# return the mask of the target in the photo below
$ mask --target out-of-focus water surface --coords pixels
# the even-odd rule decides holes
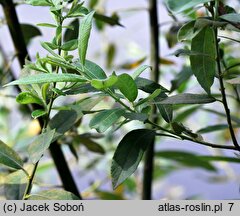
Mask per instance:
[[[118,27],[107,27],[107,32],[99,33],[95,28],[92,33],[89,47],[88,58],[97,62],[104,68],[104,50],[107,43],[112,42],[116,43],[117,47],[117,55],[115,63],[117,65],[130,60],[137,59],[149,54],[150,44],[149,40],[148,15],[147,10],[127,11],[124,9],[135,8],[147,8],[147,0],[132,0],[134,1],[124,0],[120,1],[114,0],[108,0],[106,3],[106,12],[110,14],[115,11],[118,11],[124,28]],[[239,199],[239,179],[235,173],[239,173],[240,165],[228,165],[223,163],[219,163],[219,173],[211,173],[198,169],[181,169],[168,175],[167,177],[155,182],[153,191],[154,195],[154,199],[170,198],[171,199],[182,199],[197,196],[203,199]],[[112,155],[107,155],[105,160],[98,165],[96,169],[85,173],[81,170],[81,166],[87,163],[87,158],[82,159],[80,154],[79,164],[71,157],[67,148],[64,150],[68,156],[75,177],[79,188],[84,192],[95,179],[104,180],[110,171],[110,160]],[[17,10],[21,23],[29,23],[34,25],[37,23],[51,23],[52,19],[48,12],[48,9],[44,7],[34,7],[26,5],[20,5]],[[218,152],[199,145],[187,142],[164,139],[160,139],[156,147],[157,150],[168,149],[177,149],[191,151],[201,154],[214,154]],[[29,49],[30,54],[33,59],[37,50],[41,54],[46,53],[39,44],[40,41],[47,41],[51,39],[54,34],[53,30],[46,28],[41,28],[43,36],[33,40]],[[7,54],[11,55],[13,52],[13,48],[7,28],[8,27],[0,27],[0,42]],[[168,55],[174,51],[168,49],[164,36],[161,38],[161,55],[175,61],[177,65],[180,64],[178,59]],[[207,114],[202,113],[201,117],[195,116],[191,126],[199,130],[198,122],[208,124],[213,122]],[[159,11],[160,23],[171,21],[165,9],[159,0]],[[44,177],[47,182],[55,184],[60,184],[57,173],[53,170]],[[170,70],[166,80],[160,82],[168,87],[170,86],[170,81],[173,76]],[[111,190],[111,184],[109,179],[102,185],[102,189]],[[18,64],[14,60],[13,68],[16,74],[19,74]],[[209,180],[218,175],[218,182]],[[226,152],[225,155],[234,156],[233,152]],[[129,125],[129,128],[137,127],[136,123]],[[219,176],[227,177],[227,181],[223,179],[219,178]],[[4,15],[0,8],[0,18]],[[209,136],[209,140],[217,138]],[[141,196],[133,196],[132,198],[138,198]],[[19,121],[24,119],[18,117]],[[163,30],[168,29],[168,25]],[[119,135],[119,139],[124,135]],[[177,72],[178,68],[173,69]],[[39,176],[43,175],[40,171]],[[83,151],[82,154],[88,154]]]

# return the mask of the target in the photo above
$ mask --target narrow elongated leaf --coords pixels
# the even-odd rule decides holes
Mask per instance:
[[[214,31],[211,27],[207,27],[203,29],[192,39],[191,47],[191,51],[205,54],[206,55],[199,56],[191,55],[190,58],[191,66],[193,73],[204,90],[209,94],[210,94],[210,89],[214,81],[216,65],[215,59],[216,55],[215,40],[214,35]]]
[[[199,158],[205,161],[212,162],[217,161],[236,163],[240,163],[240,159],[236,157],[237,158],[232,157],[218,156],[198,156]]]
[[[147,93],[153,93],[156,89],[160,89],[164,92],[169,92],[169,90],[168,90],[162,86],[157,83],[145,78],[139,77],[138,76],[135,80],[138,90],[139,89]]]
[[[143,155],[147,148],[153,141],[155,137],[155,131],[147,129],[137,129],[139,130],[134,130],[125,135],[123,139],[120,142],[114,154],[111,167],[112,184],[114,189],[120,185],[127,178],[135,172],[141,160]]]
[[[208,126],[204,128],[198,130],[197,133],[203,134],[204,133],[209,133],[217,131],[222,130],[228,129],[228,125],[226,124],[216,124],[218,125],[214,125]],[[234,125],[233,127],[235,128],[240,127],[240,125]]]
[[[169,9],[175,12],[180,12],[194,7],[200,4],[207,3],[205,2],[210,2],[210,0],[166,0],[167,5]]]
[[[216,171],[216,168],[207,161],[197,155],[194,154],[189,152],[179,151],[161,151],[156,153],[156,156],[162,158],[169,160],[173,160],[184,165],[191,167],[201,168],[205,169],[209,171]]]
[[[94,141],[89,138],[85,137],[77,136],[79,137],[74,138],[74,141],[82,144],[86,147],[89,151],[101,154],[105,154],[105,150],[104,149],[101,145]]]
[[[227,21],[235,23],[239,23],[240,21],[240,14],[234,13],[230,13],[222,15],[218,18],[220,18]]]
[[[91,120],[89,125],[91,128],[95,128],[98,132],[104,132],[115,123],[116,123],[121,116],[125,113],[125,110],[119,108],[115,108],[117,109],[105,110],[100,112],[94,116]]]
[[[0,139],[0,163],[12,168],[17,169],[23,169],[23,162],[19,155],[11,148],[3,142]]]
[[[157,107],[160,113],[164,120],[168,123],[172,122],[173,116],[173,109],[171,104],[157,104]],[[163,98],[167,98],[167,95],[164,93],[162,93],[162,94],[154,99],[154,103],[155,102],[161,101]]]
[[[94,13],[94,12],[95,11],[91,12],[83,18],[80,25],[79,32],[78,44],[79,54],[80,62],[81,62],[83,66],[85,63],[86,56],[88,44],[89,39],[92,26],[92,21]]]
[[[112,26],[118,25],[119,26],[123,27],[123,25],[119,22],[119,18],[115,13],[115,17],[114,15],[111,17],[106,16],[102,14],[96,13],[94,14],[94,18],[100,21],[108,24]]]
[[[132,77],[134,80],[142,74],[146,69],[150,68],[151,70],[151,66],[145,65],[141,65],[143,66],[138,67],[134,72],[132,76]]]
[[[79,75],[75,74],[56,74],[51,73],[47,74],[40,74],[32,75],[20,78],[19,80],[16,80],[5,85],[5,86],[18,85],[38,84],[43,83],[62,82],[86,82],[86,79],[83,77]]]
[[[216,100],[215,98],[205,94],[196,94],[182,93],[184,94],[180,94],[172,96],[171,96],[159,102],[155,102],[155,104],[174,104],[172,105],[181,104],[202,104],[215,102]]]
[[[131,120],[136,120],[144,122],[145,121],[148,119],[148,115],[143,113],[126,113],[125,112],[124,117]]]
[[[34,6],[51,6],[53,5],[49,2],[51,1],[43,0],[26,0],[26,3],[29,4],[33,5]]]
[[[32,200],[79,200],[79,198],[75,195],[70,192],[63,190],[51,189],[53,190],[49,190],[43,191],[35,195],[31,195],[29,199]]]
[[[28,150],[29,156],[31,160],[33,163],[34,164],[39,161],[45,152],[49,147],[51,143],[54,136],[55,130],[47,130],[47,131],[37,136],[34,140],[29,146]]]
[[[16,101],[21,104],[36,104],[43,105],[43,102],[39,97],[35,95],[30,92],[22,92],[16,97]]]
[[[137,86],[135,82],[131,76],[127,74],[121,74],[118,78],[116,85],[123,95],[131,102],[132,102],[137,98],[138,92]]]

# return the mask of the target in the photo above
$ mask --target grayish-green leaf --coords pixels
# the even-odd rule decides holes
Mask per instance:
[[[114,154],[112,162],[111,171],[112,181],[113,187],[114,189],[119,186],[122,182],[135,172],[141,160],[143,155],[147,148],[153,141],[155,137],[155,131],[147,129],[137,129],[139,130],[134,130],[125,135],[124,137],[120,142]]]
[[[204,128],[203,128],[200,129],[196,132],[201,134],[214,132],[216,131],[228,129],[228,125],[226,124],[217,124],[215,125],[211,125]],[[234,128],[239,128],[240,126],[240,125],[233,125]]]
[[[98,132],[104,132],[115,123],[116,123],[121,116],[125,113],[125,110],[118,108],[114,109],[106,110],[100,112],[94,116],[91,120],[89,125],[91,128],[95,128]]]
[[[161,151],[154,154],[158,157],[163,158],[169,160],[173,160],[177,162],[187,166],[190,167],[202,168],[209,171],[216,171],[216,168],[207,161],[202,158],[198,157],[198,155],[193,154],[193,153],[181,151]]]
[[[132,120],[136,120],[144,122],[145,121],[148,119],[148,115],[144,113],[125,113],[123,116],[127,119]]]
[[[9,200],[22,200],[26,187],[26,186],[28,182],[28,178],[25,173],[21,170],[17,170],[17,171],[11,173],[5,176],[4,181],[4,194],[6,199]]]
[[[137,99],[138,91],[137,86],[135,82],[131,76],[127,74],[121,74],[118,78],[116,85],[122,94],[131,102],[135,101],[136,97]]]
[[[44,74],[37,74],[24,77],[9,83],[4,86],[19,85],[38,84],[43,83],[62,82],[86,82],[86,79],[83,77],[79,75],[75,74],[59,74],[51,73],[48,73]]]
[[[82,65],[85,65],[86,53],[87,53],[88,43],[92,26],[92,21],[94,13],[94,12],[95,11],[91,12],[82,19],[79,30],[78,46],[79,54],[80,61]]]
[[[171,104],[157,104],[157,107],[160,113],[164,120],[168,123],[172,122],[173,116],[173,109]],[[154,99],[154,102],[158,102],[162,100],[163,98],[167,98],[167,95],[164,93],[162,93],[162,94]]]
[[[31,195],[29,199],[30,200],[79,200],[79,198],[75,195],[70,192],[64,190],[52,189],[53,190],[48,190],[42,191],[39,193],[35,195]]]
[[[227,21],[235,23],[240,23],[240,14],[234,13],[227,13],[229,14],[225,14],[218,17],[220,18]]]
[[[203,104],[215,102],[216,100],[215,98],[206,94],[196,94],[185,93],[181,94],[175,95],[162,100],[162,101],[154,103],[157,104],[174,104],[172,105],[181,104]]]
[[[191,45],[191,51],[205,54],[207,55],[197,56],[194,55],[190,56],[191,67],[193,72],[193,73],[204,90],[209,94],[210,94],[210,89],[214,81],[216,66],[216,60],[215,62],[216,53],[215,42],[214,31],[211,27],[207,27],[203,29],[193,38]]]
[[[205,2],[210,2],[210,0],[165,0],[169,9],[175,12],[180,12],[194,7],[200,4],[207,3]]]
[[[151,68],[151,66],[147,65],[143,65],[139,67],[134,71],[134,72],[132,76],[132,77],[134,80],[142,74],[145,70],[149,68],[150,70]]]
[[[47,130],[47,131],[37,136],[29,146],[28,149],[28,151],[30,159],[32,162],[34,164],[39,161],[44,154],[45,152],[49,147],[51,143],[54,136],[55,130]]]
[[[11,148],[3,142],[0,139],[0,163],[12,168],[17,169],[23,169],[23,162],[19,155]]]
[[[52,2],[51,4],[50,1],[46,0],[26,0],[26,3],[29,4],[33,5],[34,6],[52,6]]]

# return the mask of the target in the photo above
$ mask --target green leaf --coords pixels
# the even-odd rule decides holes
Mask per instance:
[[[138,90],[139,89],[147,93],[153,93],[156,89],[160,89],[164,92],[169,92],[169,90],[168,90],[162,86],[157,83],[145,78],[137,77],[135,80]]]
[[[30,195],[29,200],[79,200],[79,198],[75,195],[70,192],[63,190],[53,189],[51,190],[46,190],[39,193],[35,195]]]
[[[89,125],[91,128],[95,128],[97,131],[101,133],[104,132],[115,123],[119,120],[118,119],[126,112],[122,109],[118,108],[114,109],[106,110],[100,112],[94,116],[91,120]]]
[[[53,28],[57,28],[57,25],[49,23],[38,23],[37,26],[44,27]]]
[[[168,123],[172,122],[173,116],[173,108],[171,104],[157,104],[157,107],[160,113],[164,120]],[[167,98],[167,95],[164,93],[162,93],[162,94],[154,99],[154,102],[158,102],[162,100],[163,98]]]
[[[123,27],[123,25],[119,22],[119,18],[115,13],[113,16],[109,17],[102,14],[96,13],[94,14],[94,18],[98,20],[99,21],[106,23],[112,26],[118,25],[119,26]]]
[[[148,115],[144,113],[125,113],[123,116],[127,119],[132,120],[136,120],[144,122],[145,121],[148,119]]]
[[[227,21],[235,23],[239,23],[240,21],[240,14],[234,13],[227,13],[229,14],[225,14],[218,17],[220,18]]]
[[[75,29],[73,30],[67,29],[64,35],[64,41],[66,42],[71,40],[78,39],[79,29],[79,19],[74,19],[69,25],[73,27]]]
[[[88,84],[84,84],[77,86],[73,87],[70,89],[66,91],[64,91],[64,94],[69,95],[79,94],[93,92],[97,92],[98,90],[93,87],[92,87],[90,83],[86,83]]]
[[[198,155],[193,154],[193,153],[181,151],[161,151],[154,154],[158,157],[163,158],[169,160],[173,160],[186,166],[191,167],[202,168],[209,171],[216,171],[216,168],[207,161],[198,157]]]
[[[52,48],[53,45],[51,43],[45,42],[41,42],[41,46],[45,49],[55,57],[59,59],[63,59],[64,60],[61,56],[54,52]]]
[[[88,98],[76,103],[66,106],[68,107],[65,108],[69,110],[61,110],[50,120],[48,129],[56,129],[56,130],[53,141],[54,141],[60,137],[72,127],[78,120],[82,118],[83,114],[82,111],[89,111],[101,101],[102,101],[103,97],[100,97],[96,98]]]
[[[90,139],[85,137],[77,136],[79,137],[74,138],[74,141],[78,142],[84,145],[89,151],[101,154],[105,154],[105,150],[104,149],[101,145]]]
[[[64,134],[67,131],[72,127],[77,120],[78,116],[76,111],[74,110],[61,110],[50,120],[49,124],[49,128],[51,130],[56,129],[56,131],[53,140],[54,141]],[[82,115],[83,117],[83,114]]]
[[[26,3],[29,4],[30,4],[34,6],[52,6],[52,2],[51,4],[48,0],[26,0]]]
[[[35,119],[36,119],[47,114],[47,112],[45,110],[40,109],[33,111],[31,114],[31,116]]]
[[[24,39],[26,44],[28,45],[31,40],[35,37],[40,36],[42,35],[39,29],[36,27],[32,25],[28,24],[21,24],[21,28],[23,33]]]
[[[4,181],[4,195],[7,200],[22,200],[24,193],[26,189],[26,186],[28,182],[28,178],[25,173],[21,170],[17,170],[17,171],[11,173],[5,176]]]
[[[154,92],[147,97],[138,101],[134,106],[136,107],[141,105],[147,102],[149,103],[149,102],[153,100],[158,96],[159,96],[160,92],[161,94],[161,89],[156,89]]]
[[[88,12],[88,11],[85,7],[81,6],[84,4],[81,3],[77,5],[68,12],[67,17],[72,18],[77,17],[81,17],[87,14]]]
[[[122,94],[131,102],[135,101],[136,97],[137,99],[138,91],[137,86],[135,82],[131,76],[127,74],[122,74],[118,76],[118,81],[117,79],[116,85]]]
[[[0,163],[12,168],[17,169],[23,169],[23,162],[19,155],[11,148],[3,142],[0,139]]]
[[[125,135],[123,139],[120,142],[114,154],[111,167],[111,172],[113,188],[115,189],[117,187],[125,180],[131,175],[134,173],[138,166],[141,160],[144,153],[149,145],[154,141],[155,137],[155,131],[147,129],[137,129],[139,130],[134,130]]]
[[[67,51],[72,51],[78,48],[78,41],[79,40],[76,39],[68,41],[61,46],[61,49]]]
[[[107,48],[106,57],[106,66],[108,69],[112,67],[113,65],[114,59],[116,55],[116,46],[112,43],[110,43]]]
[[[16,80],[5,85],[5,86],[18,85],[38,84],[43,83],[62,82],[86,82],[86,79],[83,77],[79,75],[75,74],[61,74],[45,73],[43,74],[37,74],[24,77],[23,77],[18,80]]]
[[[221,156],[198,156],[199,158],[205,161],[211,162],[214,161],[228,162],[235,163],[240,163],[240,159],[238,158],[229,157]]]
[[[181,71],[177,74],[173,80],[171,80],[171,84],[172,84],[171,88],[171,92],[175,90],[180,90],[180,87],[185,83],[186,83],[187,79],[188,81],[189,79],[193,74],[193,73],[190,67],[183,67]]]
[[[91,81],[91,85],[96,89],[101,90],[106,89],[113,86],[118,80],[118,77],[116,75],[112,75],[110,76],[106,79],[102,80],[104,79],[98,80],[100,79],[92,79]]]
[[[180,94],[172,96],[171,96],[159,102],[154,103],[157,104],[174,104],[172,105],[181,104],[203,104],[215,102],[216,100],[215,98],[206,94],[196,94],[182,93],[184,94]]]
[[[150,70],[151,68],[152,67],[147,65],[143,65],[139,67],[134,71],[134,72],[132,76],[132,77],[134,80],[142,74],[145,70],[149,68]]]
[[[211,125],[204,128],[198,130],[197,133],[203,134],[205,133],[209,133],[217,131],[222,130],[228,129],[228,125],[226,124],[218,124],[216,125]],[[235,128],[240,127],[239,125],[234,125],[233,127]]]
[[[216,55],[215,40],[214,35],[214,31],[211,27],[207,27],[203,29],[193,38],[191,45],[191,51],[205,54],[207,55],[197,56],[193,56],[195,55],[190,56],[191,67],[194,75],[195,75],[199,83],[205,91],[209,94],[210,94],[210,89],[214,81],[216,65],[215,59]]]
[[[177,36],[179,42],[186,40],[190,40],[199,32],[194,29],[195,21],[194,19],[193,21],[191,21],[183,25],[179,30]]]
[[[42,105],[44,104],[42,100],[37,96],[36,95],[31,93],[32,92],[22,92],[16,97],[16,101],[21,104],[37,104]]]
[[[47,131],[37,136],[31,144],[29,145],[28,150],[29,155],[30,159],[32,162],[34,164],[38,162],[44,154],[45,152],[49,147],[51,143],[54,136],[55,130],[47,130]]]
[[[100,66],[95,63],[88,60],[86,60],[84,68],[84,71],[93,79],[106,79],[107,77],[104,71]]]
[[[185,10],[190,9],[200,4],[207,3],[205,2],[210,2],[210,0],[165,0],[169,9],[175,12],[181,12]]]
[[[87,52],[88,43],[92,26],[92,21],[94,13],[94,11],[91,12],[83,18],[79,29],[78,45],[79,55],[80,61],[82,65],[85,65],[86,54]]]

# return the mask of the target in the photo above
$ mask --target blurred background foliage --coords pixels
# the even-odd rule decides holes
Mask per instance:
[[[236,157],[232,151],[211,149],[184,141],[177,141],[162,137],[157,139],[154,178],[154,199],[234,199],[239,198],[239,161],[235,160],[228,162],[217,162],[217,157],[213,163],[210,156],[227,156]],[[110,75],[113,71],[130,73],[139,66],[143,64],[149,65],[149,54],[150,46],[148,16],[147,12],[148,1],[87,0],[85,4],[97,12],[94,23],[94,31],[91,37],[89,58],[100,64]],[[78,186],[82,192],[82,196],[86,199],[139,199],[141,195],[142,163],[136,172],[114,191],[111,187],[110,174],[110,164],[113,153],[122,135],[135,128],[145,127],[135,120],[114,133],[117,125],[103,135],[98,134],[88,126],[89,119],[87,114],[60,141]],[[169,88],[172,93],[193,92],[197,93],[203,91],[197,83],[189,66],[189,59],[182,57],[177,58],[174,54],[176,50],[189,47],[190,43],[179,43],[177,39],[177,33],[181,26],[193,18],[205,15],[205,11],[202,7],[197,10],[186,10],[183,15],[177,17],[168,11],[164,2],[159,1],[159,6],[161,54],[159,61],[161,65],[161,84]],[[40,131],[40,127],[37,121],[28,117],[25,108],[15,102],[16,92],[14,88],[1,88],[0,88],[0,138],[27,159],[26,148],[31,141]],[[175,106],[175,122],[183,122],[193,130],[198,132],[211,141],[225,143],[231,142],[229,133],[225,124],[225,115],[222,108],[211,104],[203,105]],[[45,53],[37,44],[52,35],[51,29],[33,25],[40,22],[51,22],[44,7],[33,8],[22,1],[15,1],[26,43],[31,54],[35,52]],[[0,9],[0,86],[4,85],[13,79],[12,75],[19,76],[19,68],[10,37],[7,31],[5,19]],[[23,177],[22,173],[14,173],[8,168],[0,166],[1,199],[15,199],[20,198],[26,181],[19,183]],[[50,155],[46,154],[40,163],[34,185],[33,193],[43,188],[54,188],[62,186]],[[222,48],[228,67],[239,63],[239,67],[233,67],[230,74],[239,74],[240,62],[240,55],[234,42],[223,39]],[[234,122],[240,125],[239,110],[239,85],[234,88],[227,86],[228,95],[238,95],[238,101],[229,99]],[[78,32],[67,29],[64,35],[64,41],[76,39]],[[114,106],[113,100],[104,99],[94,109],[100,110],[107,105]],[[224,31],[223,37],[239,38],[239,32]],[[58,104],[62,105],[79,97],[75,96],[57,100]],[[240,1],[225,1],[230,5],[234,5],[235,10],[239,11]],[[76,28],[79,24],[79,20],[73,18],[70,24]],[[218,92],[218,84],[214,83],[213,92]],[[237,136],[239,138],[239,128],[235,128]],[[144,77],[149,77],[149,71],[144,73]]]

